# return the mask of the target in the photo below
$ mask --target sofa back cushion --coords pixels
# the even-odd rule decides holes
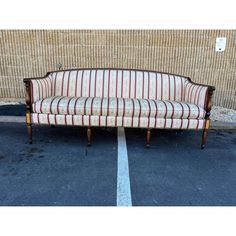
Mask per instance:
[[[79,70],[73,70],[54,72],[50,74],[52,81],[52,94],[55,96],[65,96],[88,97],[112,97],[135,98],[182,101],[184,97],[184,87],[187,79],[184,77],[162,73],[135,70],[95,69],[85,69]]]

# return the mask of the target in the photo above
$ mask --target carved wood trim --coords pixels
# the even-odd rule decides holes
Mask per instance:
[[[31,95],[31,81],[29,80],[24,80],[25,88],[26,93],[25,91],[26,107],[26,122],[27,124],[31,124],[31,114],[32,110]]]
[[[205,123],[205,129],[209,129],[210,123],[210,117],[212,105],[213,104],[212,101],[213,93],[215,89],[214,87],[214,89],[208,88],[207,99],[206,108]]]

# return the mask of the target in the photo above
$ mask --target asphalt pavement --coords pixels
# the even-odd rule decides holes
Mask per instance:
[[[86,129],[79,127],[65,127],[33,126],[33,145],[27,144],[28,140],[25,123],[0,123],[0,205],[7,206],[115,206],[117,194],[117,131],[114,127],[110,129],[98,128],[93,129],[93,143],[91,147],[86,147]],[[144,148],[145,138],[145,132],[141,129],[125,129],[126,136],[130,183],[132,202],[132,206],[228,206],[236,205],[236,132],[232,130],[210,130],[205,150],[200,150],[200,143],[201,133],[196,131],[153,130],[152,134],[151,149]]]
[[[33,145],[27,143],[27,136],[25,124],[5,123],[0,123],[0,205],[5,205],[52,206],[56,205],[79,206],[109,206],[116,205],[117,150],[116,137],[116,133],[99,129],[93,134],[94,142],[91,148],[86,147],[86,134],[85,129],[76,127],[34,127],[33,132]]]

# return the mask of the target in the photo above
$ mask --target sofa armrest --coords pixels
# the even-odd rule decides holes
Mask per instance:
[[[190,80],[192,79],[188,78],[187,79],[184,86],[184,102],[187,102],[195,104],[205,109],[206,111],[211,109],[211,105],[208,104],[211,103],[211,99],[215,88],[216,87],[203,84],[196,83]]]
[[[52,81],[50,75],[47,74],[45,77],[33,78],[26,78],[23,80],[25,85],[26,91],[26,104],[29,106],[31,111],[31,104],[41,99],[52,96]]]

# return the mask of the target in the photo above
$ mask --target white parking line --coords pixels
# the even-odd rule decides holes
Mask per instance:
[[[118,149],[118,155],[117,184],[117,206],[132,206],[131,191],[130,185],[129,170],[128,160],[127,149],[125,134],[124,128],[120,127],[117,129]]]

